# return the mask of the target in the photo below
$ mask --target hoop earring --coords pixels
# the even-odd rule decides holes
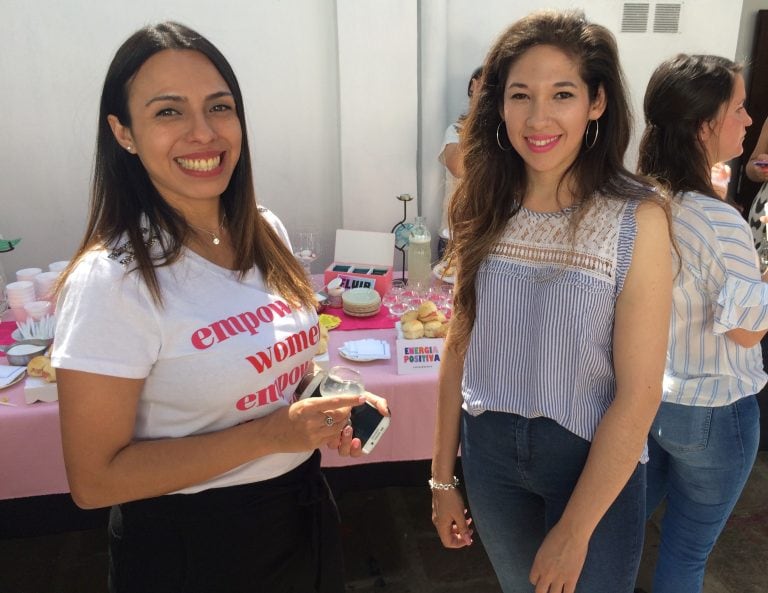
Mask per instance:
[[[505,148],[502,144],[500,137],[500,131],[501,127],[504,122],[505,121],[500,121],[497,127],[496,134],[496,138],[497,144],[502,151],[508,151],[512,149],[511,142],[509,147]]]
[[[597,141],[599,134],[599,120],[588,120],[587,126],[585,130],[584,143],[587,150],[591,149]],[[595,129],[594,136],[591,143],[589,140],[590,127],[593,122],[595,125]]]

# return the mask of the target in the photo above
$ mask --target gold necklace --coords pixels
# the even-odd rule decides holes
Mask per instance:
[[[222,218],[221,222],[216,232],[214,232],[204,229],[193,224],[188,222],[189,226],[199,231],[201,231],[211,236],[212,240],[212,244],[218,246],[221,242],[220,235],[226,220],[226,213]]]

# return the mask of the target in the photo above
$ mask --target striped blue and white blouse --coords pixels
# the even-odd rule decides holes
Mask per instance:
[[[672,208],[674,234],[683,262],[674,281],[670,339],[664,382],[663,400],[681,404],[713,407],[727,405],[741,398],[758,392],[768,379],[764,371],[760,344],[746,349],[726,337],[725,332],[734,328],[757,330],[768,328],[768,285],[761,280],[757,258],[749,225],[733,207],[719,200],[695,193],[685,193],[675,198]]]
[[[615,380],[612,360],[613,332],[616,300],[622,289],[631,260],[637,229],[635,215],[638,202],[596,197],[581,220],[575,238],[568,226],[573,208],[553,213],[541,213],[522,208],[509,222],[500,239],[479,269],[476,283],[477,313],[465,361],[462,383],[463,408],[473,416],[489,410],[513,413],[530,418],[546,416],[576,435],[591,441],[598,424],[615,397]]]

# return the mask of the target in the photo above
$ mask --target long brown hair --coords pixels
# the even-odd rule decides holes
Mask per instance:
[[[614,36],[605,28],[588,22],[580,11],[538,11],[514,23],[498,38],[486,57],[476,98],[464,126],[462,137],[465,173],[449,204],[449,220],[452,240],[451,247],[457,266],[454,319],[451,328],[451,338],[461,352],[465,349],[475,320],[477,297],[475,283],[478,270],[509,221],[520,209],[527,185],[525,162],[514,149],[502,150],[497,142],[497,129],[501,125],[504,87],[511,67],[528,49],[540,45],[548,45],[560,49],[578,63],[581,76],[588,88],[590,100],[594,102],[601,87],[605,94],[606,108],[599,120],[599,137],[588,150],[584,145],[566,173],[577,204],[586,205],[597,194],[624,199],[649,197],[650,189],[646,182],[625,169],[623,160],[631,135],[631,112],[627,99]],[[577,214],[571,224],[574,229],[580,218]]]
[[[693,191],[719,199],[711,183],[711,165],[706,148],[699,135],[702,125],[715,119],[723,106],[729,102],[733,94],[736,75],[741,72],[741,66],[726,58],[710,55],[692,55],[680,54],[661,63],[651,76],[644,97],[644,114],[646,125],[639,149],[638,172],[657,178],[674,195],[684,192]]]
[[[206,56],[223,77],[233,95],[242,132],[240,157],[227,187],[221,196],[226,226],[235,249],[234,268],[241,278],[255,266],[263,273],[267,285],[295,305],[314,306],[314,294],[301,266],[259,211],[254,191],[242,95],[237,79],[228,61],[212,43],[193,30],[174,22],[165,22],[142,28],[125,41],[116,53],[107,72],[101,97],[94,172],[88,223],[84,238],[60,284],[82,255],[93,248],[114,246],[121,237],[127,237],[133,254],[132,270],[140,274],[158,303],[162,303],[162,296],[156,273],[156,267],[169,265],[178,260],[190,229],[183,216],[166,202],[154,186],[139,159],[125,151],[117,142],[107,120],[108,115],[115,115],[124,126],[131,127],[128,103],[130,81],[143,64],[156,53],[168,49],[197,51]],[[153,255],[147,242],[150,236],[158,240],[160,255]]]

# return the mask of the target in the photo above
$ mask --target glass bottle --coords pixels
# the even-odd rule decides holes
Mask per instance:
[[[431,277],[431,236],[426,224],[426,217],[415,217],[415,223],[409,232],[408,257],[407,263],[408,277],[408,284],[411,285],[421,284],[423,286],[428,285]]]

